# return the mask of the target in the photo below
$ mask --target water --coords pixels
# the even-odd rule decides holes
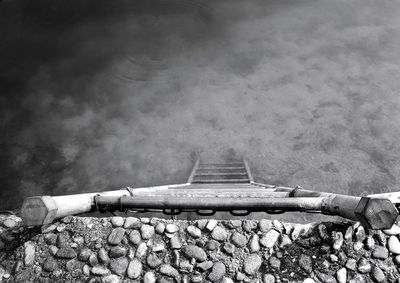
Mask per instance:
[[[400,69],[398,52],[400,41],[400,3],[393,1],[324,0],[276,1],[204,1],[186,0],[129,1],[75,1],[1,1],[0,6],[0,123],[1,127],[0,178],[0,209],[17,209],[25,196],[47,194],[53,195],[116,189],[125,186],[143,186],[185,182],[197,154],[205,158],[247,156],[255,181],[288,186],[300,185],[308,189],[357,195],[397,190],[400,174],[399,150],[400,126]]]

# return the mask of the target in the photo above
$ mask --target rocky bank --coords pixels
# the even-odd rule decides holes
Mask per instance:
[[[329,283],[360,282],[399,282],[400,252],[400,227],[396,225],[390,230],[378,231],[365,229],[358,223],[346,222],[330,223],[315,223],[304,225],[265,220],[239,220],[219,221],[211,219],[192,221],[176,221],[154,218],[116,217],[106,218],[67,217],[49,226],[29,228],[23,226],[21,219],[13,215],[0,215],[0,281],[5,282],[156,282],[261,282],[269,283],[277,282],[302,282],[306,283],[319,282]]]

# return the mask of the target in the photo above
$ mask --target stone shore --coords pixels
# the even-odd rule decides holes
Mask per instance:
[[[27,228],[22,225],[21,219],[13,215],[0,215],[0,282],[149,282],[262,282],[266,283],[295,282],[311,283],[316,282],[330,283],[359,282],[400,282],[400,227],[396,225],[389,230],[380,231],[364,229],[359,223],[347,222],[328,222],[303,225],[267,220],[237,220],[219,221],[211,219],[192,221],[176,221],[154,218],[116,217],[106,218],[67,217],[51,225],[43,227]]]

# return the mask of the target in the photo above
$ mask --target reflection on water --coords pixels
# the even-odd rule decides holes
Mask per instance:
[[[18,208],[24,196],[40,194],[58,194],[115,189],[125,186],[141,186],[185,182],[196,154],[201,154],[203,158],[224,156],[228,153],[247,157],[256,180],[260,182],[290,186],[300,185],[308,189],[357,195],[397,190],[399,175],[400,102],[398,92],[400,88],[398,47],[400,42],[400,3],[392,1],[313,1],[207,1],[189,0],[120,1],[20,1],[0,2],[0,124],[2,129],[0,159],[0,209]]]

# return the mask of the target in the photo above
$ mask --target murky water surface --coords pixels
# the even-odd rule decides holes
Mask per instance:
[[[0,145],[0,209],[18,208],[25,196],[44,194],[54,195],[114,189],[124,186],[141,186],[185,182],[196,155],[200,154],[204,159],[247,156],[256,181],[291,186],[300,185],[308,189],[357,195],[397,190],[400,179],[400,55],[400,1],[331,0],[267,1],[201,1],[189,0],[87,1],[0,1]]]

